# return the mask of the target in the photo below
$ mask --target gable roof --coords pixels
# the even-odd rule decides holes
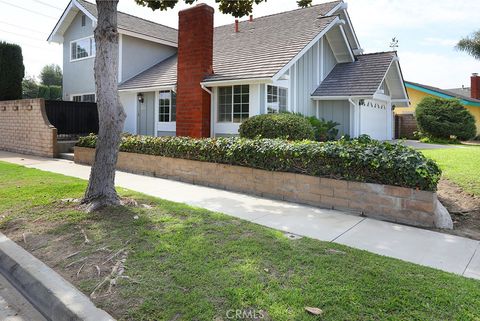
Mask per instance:
[[[324,16],[342,1],[334,1],[305,8],[257,18],[253,22],[245,21],[239,23],[239,32],[235,32],[233,24],[217,27],[214,31],[214,41],[213,66],[214,74],[206,78],[206,82],[213,81],[232,80],[246,78],[271,78],[283,67],[287,64],[319,34],[334,25],[334,21],[340,19],[336,16]]]
[[[480,99],[475,99],[455,91],[446,90],[431,86],[421,84],[408,81],[404,81],[407,88],[412,88],[430,94],[443,98],[456,98],[461,100],[463,104],[476,106],[480,106]]]
[[[357,56],[357,61],[350,63],[343,63],[337,64],[328,76],[314,92],[311,96],[318,97],[368,97],[372,96],[376,93],[385,77],[394,59],[397,58],[396,52],[383,52],[379,53],[367,54]]]
[[[343,1],[335,1],[302,9],[256,18],[253,22],[245,21],[239,23],[239,32],[235,32],[234,23],[214,28],[214,42],[213,65],[214,74],[205,78],[204,82],[247,79],[254,79],[271,78],[294,58],[301,50],[305,48],[321,33],[327,31],[335,25],[340,19],[336,16],[324,16]],[[136,88],[143,88],[150,81],[149,87],[157,87],[166,86],[176,83],[176,74],[172,73],[174,59],[176,64],[176,55],[171,60],[162,62],[132,78],[127,80],[120,85],[119,90],[126,90]]]
[[[178,32],[176,29],[166,26],[128,14],[118,11],[117,20],[119,32],[128,33],[155,39],[168,45],[176,47],[178,38]],[[81,11],[86,11],[90,18],[96,21],[98,14],[96,4],[83,0],[72,0],[69,6],[62,15],[62,17],[49,37],[50,41],[58,26],[62,23],[63,17],[67,16],[72,5],[79,7]]]
[[[127,80],[119,85],[119,90],[124,90],[145,88],[158,87],[172,87],[176,85],[177,81],[177,56],[176,54],[171,57],[164,60],[139,74]]]

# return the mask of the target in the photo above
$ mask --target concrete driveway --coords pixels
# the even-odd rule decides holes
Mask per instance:
[[[460,148],[464,148],[464,146],[460,145],[451,145],[453,144],[448,145],[423,143],[416,140],[393,140],[392,143],[402,144],[408,146],[409,146],[415,149],[443,149]]]

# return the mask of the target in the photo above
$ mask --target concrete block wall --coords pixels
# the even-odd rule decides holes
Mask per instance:
[[[394,186],[338,180],[283,172],[275,172],[245,167],[155,156],[131,153],[120,152],[117,165],[118,169],[129,172],[177,180],[189,183],[213,187],[310,205],[318,207],[347,211],[367,216],[416,226],[431,227],[436,226],[436,214],[438,202],[436,193]],[[94,149],[75,147],[75,163],[92,164],[94,157]]]
[[[27,99],[23,100],[0,101],[0,150],[3,150],[39,156],[52,157],[56,157],[57,139],[57,129],[50,124],[46,115],[45,106],[45,101],[42,99]]]

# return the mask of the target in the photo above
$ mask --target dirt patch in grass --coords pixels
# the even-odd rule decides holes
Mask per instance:
[[[438,197],[442,204],[447,208],[451,215],[454,225],[454,230],[447,232],[449,233],[474,239],[480,240],[480,198],[464,191],[461,187],[446,179],[442,179],[438,186]]]

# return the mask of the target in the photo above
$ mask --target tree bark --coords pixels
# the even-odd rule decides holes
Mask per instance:
[[[116,191],[114,183],[115,177],[115,170],[120,142],[126,116],[123,107],[120,102],[118,92],[118,74],[119,54],[117,20],[117,10],[118,0],[96,0],[98,13],[97,26],[94,32],[96,48],[95,67],[95,77],[99,123],[99,130],[94,162],[92,166],[88,186],[82,201],[85,209],[90,212],[105,206],[120,205],[120,199]]]

